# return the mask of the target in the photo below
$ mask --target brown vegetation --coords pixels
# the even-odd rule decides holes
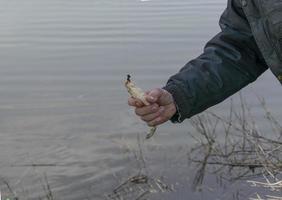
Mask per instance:
[[[203,182],[208,166],[213,166],[211,173],[220,174],[220,178],[232,181],[242,179],[252,180],[256,177],[265,177],[266,182],[248,181],[254,186],[269,187],[271,191],[282,192],[281,182],[278,178],[282,173],[282,127],[280,124],[267,109],[264,101],[260,99],[261,106],[265,111],[265,117],[272,130],[272,134],[267,134],[260,132],[259,128],[251,114],[249,109],[241,96],[241,105],[239,110],[235,110],[232,104],[229,112],[229,117],[223,117],[211,112],[207,112],[192,119],[191,122],[197,132],[190,135],[197,141],[197,145],[192,149],[189,155],[190,160],[198,165],[198,170],[194,179],[194,189],[198,189]],[[269,200],[281,200],[282,197],[273,196],[269,195],[261,198],[259,194],[255,194],[256,197],[250,199]],[[267,177],[272,178],[272,183]],[[219,131],[219,128],[224,129]]]

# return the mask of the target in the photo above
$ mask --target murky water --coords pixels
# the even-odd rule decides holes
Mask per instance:
[[[43,186],[50,185],[54,199],[105,199],[105,194],[110,194],[117,186],[142,170],[155,179],[160,179],[169,186],[174,184],[174,192],[157,192],[150,195],[149,199],[232,199],[238,188],[246,187],[244,182],[228,188],[218,187],[214,177],[209,178],[202,192],[193,192],[190,187],[194,172],[187,159],[187,153],[194,142],[187,133],[192,128],[187,120],[180,125],[168,123],[160,127],[155,137],[149,141],[142,141],[147,128],[133,113],[126,104],[127,94],[123,86],[123,80],[129,72],[142,88],[160,87],[189,60],[200,54],[205,43],[219,31],[218,19],[226,4],[226,0],[155,0],[149,1],[127,0],[10,0],[0,0],[0,164],[1,190],[12,195],[5,184],[6,180],[13,191],[21,199],[38,199],[50,191]],[[254,84],[244,90],[244,94],[258,120],[263,119],[263,113],[256,99],[256,95],[264,97],[274,115],[281,119],[281,86],[268,71]],[[224,112],[229,105],[228,101],[213,108],[220,113]],[[133,199],[138,197],[127,197]]]

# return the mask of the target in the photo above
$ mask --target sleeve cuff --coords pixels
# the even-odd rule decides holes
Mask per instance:
[[[189,104],[189,100],[186,99],[184,91],[182,91],[181,87],[179,87],[175,84],[167,84],[163,89],[167,90],[173,97],[175,105],[177,110],[170,120],[174,123],[180,123],[189,117],[190,109],[188,105]]]

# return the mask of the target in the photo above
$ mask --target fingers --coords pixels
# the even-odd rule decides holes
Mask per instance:
[[[157,103],[158,105],[163,106],[171,104],[173,101],[173,99],[170,93],[165,90],[160,88],[157,88],[150,91],[148,91],[144,94],[146,95],[146,100],[151,104]],[[128,105],[133,106],[139,108],[143,107],[144,105],[144,103],[139,99],[137,99],[130,97],[128,99]]]
[[[176,110],[176,108],[174,104],[172,102],[170,105],[164,106],[159,106],[159,105],[155,103],[151,105],[147,106],[136,107],[135,105],[136,101],[135,99],[129,99],[129,105],[135,106],[135,112],[142,120],[146,122],[148,126],[156,126],[161,124],[167,121],[175,114]]]
[[[149,127],[150,126],[156,126],[161,124],[167,121],[175,114],[176,110],[176,108],[174,104],[171,104],[167,106],[162,107],[164,108],[164,112],[163,110],[158,116],[157,114],[155,118],[151,118],[151,120],[150,121],[146,121]]]
[[[140,107],[144,106],[143,102],[141,100],[130,97],[128,99],[128,105],[131,106],[140,108]]]
[[[162,117],[161,116],[149,122],[147,122],[147,125],[151,127],[153,126],[157,126],[167,121],[168,120],[166,120]]]
[[[148,126],[157,126],[169,120],[169,118],[164,115],[161,115],[156,118],[148,122],[147,123]]]
[[[141,117],[142,120],[146,122],[149,122],[155,119],[161,115],[162,115],[165,109],[163,108],[165,107],[161,107],[158,109],[159,110],[153,113],[142,116]]]
[[[137,107],[135,110],[136,115],[141,116],[143,116],[154,113],[158,111],[159,107],[157,104],[153,104],[148,106]]]

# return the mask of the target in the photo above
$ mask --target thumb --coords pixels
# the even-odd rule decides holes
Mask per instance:
[[[159,88],[155,88],[157,89],[154,89],[150,91],[147,92],[146,99],[149,103],[156,103],[160,98],[163,94],[165,92],[161,89]]]
[[[148,97],[147,99],[149,103],[156,103],[161,106],[165,106],[170,104],[174,102],[172,95],[166,90],[159,88],[155,89],[154,89],[149,92],[148,93]]]

